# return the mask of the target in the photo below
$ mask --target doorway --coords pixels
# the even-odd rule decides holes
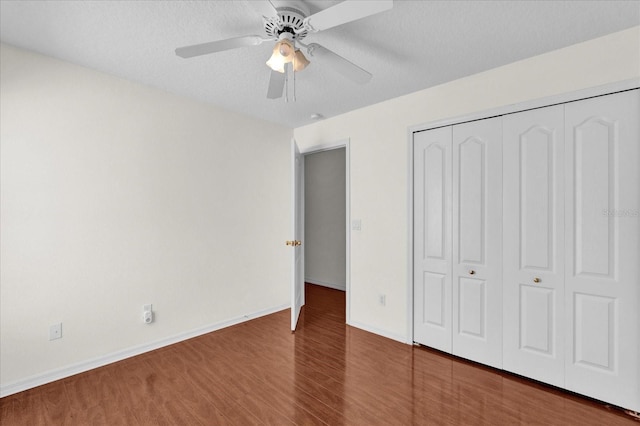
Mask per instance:
[[[304,267],[305,275],[305,282],[339,290],[346,291],[346,229],[345,225],[346,209],[345,180],[345,148],[339,148],[304,155],[304,209],[305,261]]]
[[[348,325],[350,314],[349,304],[350,246],[349,141],[345,140],[336,143],[317,146],[302,151],[304,168],[303,182],[304,252],[304,281],[312,285],[343,291],[345,298],[344,306],[346,322]]]

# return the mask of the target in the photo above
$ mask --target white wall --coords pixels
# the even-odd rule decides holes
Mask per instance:
[[[289,304],[289,253],[282,242],[289,237],[289,143],[292,131],[82,68],[2,45],[0,49],[0,390],[69,366],[86,363],[98,357],[146,345],[253,313]],[[522,61],[293,130],[301,148],[349,138],[351,166],[351,217],[362,219],[362,231],[351,234],[350,323],[402,340],[407,340],[408,188],[408,126],[600,85],[640,77],[640,27],[634,28]],[[158,321],[149,327],[140,322],[144,303],[154,303]],[[48,325],[63,322],[63,339],[48,342]],[[378,305],[378,294],[387,294],[385,307]]]
[[[118,354],[255,313],[289,307],[289,253],[283,243],[289,236],[289,153],[292,130],[225,111],[70,64],[2,45],[0,61],[1,252],[0,323],[0,384],[5,393],[33,379],[109,355]],[[153,325],[142,324],[142,305],[152,302],[157,318]],[[48,341],[48,325],[62,321],[63,339]]]
[[[304,236],[305,258],[305,281],[342,290],[346,290],[346,210],[345,187],[346,176],[345,157],[345,148],[340,148],[304,155],[305,215],[305,232]]]
[[[352,324],[404,341],[410,340],[408,328],[408,178],[408,128],[415,125],[507,105],[640,77],[640,26],[501,67],[296,129],[293,134],[302,149],[324,142],[349,138],[351,169],[351,217],[362,219],[362,231],[351,233],[350,313]],[[386,307],[378,304],[379,294],[386,294]]]

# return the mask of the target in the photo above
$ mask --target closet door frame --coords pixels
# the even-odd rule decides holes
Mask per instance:
[[[414,204],[413,200],[414,192],[413,184],[414,174],[414,154],[413,145],[414,133],[451,125],[460,124],[472,121],[501,116],[507,114],[518,112],[595,97],[636,89],[640,88],[640,79],[635,78],[618,82],[542,98],[523,102],[449,118],[432,121],[409,127],[407,132],[408,162],[407,184],[408,188],[407,200],[408,224],[408,236],[407,293],[407,299],[406,303],[407,311],[406,323],[407,327],[407,344],[414,344],[413,320],[414,314],[413,304],[414,266],[413,261],[414,253],[413,224],[414,219],[413,214]]]

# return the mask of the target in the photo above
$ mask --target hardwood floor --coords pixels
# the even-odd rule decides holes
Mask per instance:
[[[1,399],[0,404],[1,425],[245,425],[264,424],[287,425],[477,425],[508,425],[527,424],[550,425],[631,425],[640,424],[620,411],[562,391],[423,348],[409,346],[345,325],[344,292],[307,284],[307,300],[295,335],[289,331],[290,311],[283,311]]]

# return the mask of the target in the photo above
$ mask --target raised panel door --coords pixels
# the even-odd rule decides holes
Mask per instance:
[[[566,162],[566,250],[567,266],[565,270],[566,300],[566,388],[573,391],[625,407],[640,411],[640,319],[639,228],[640,164],[640,90],[625,92],[566,104]]]
[[[304,198],[302,181],[304,174],[304,162],[296,141],[292,138],[291,145],[291,165],[292,193],[291,197],[292,201],[292,233],[293,241],[299,243],[291,245],[292,255],[291,260],[292,266],[291,299],[291,330],[295,332],[302,307],[305,303],[304,284],[304,247],[298,242],[304,238],[302,236],[304,228],[304,215],[303,208]]]
[[[503,280],[503,369],[561,387],[564,383],[564,198],[563,186],[564,118],[563,106],[559,105],[508,115],[503,118],[504,215],[503,230],[504,271]]]
[[[452,276],[453,306],[453,354],[498,368],[502,366],[502,192],[502,117],[497,117],[453,126],[452,160],[453,164],[453,233],[453,259]]]
[[[451,332],[452,328],[451,309],[451,126],[427,131],[414,133],[414,325],[414,341],[447,352],[451,352]]]

